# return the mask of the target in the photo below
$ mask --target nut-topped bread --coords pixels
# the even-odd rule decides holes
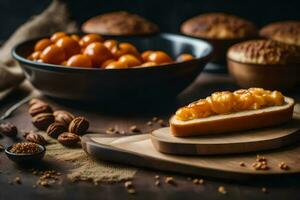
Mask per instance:
[[[181,30],[184,34],[192,36],[205,38],[210,39],[233,39],[249,37],[255,36],[257,32],[255,25],[251,22],[236,16],[223,13],[208,13],[206,14],[198,15],[184,22],[181,27]]]
[[[259,32],[260,36],[264,37],[281,42],[294,45],[300,46],[300,21],[282,21],[280,22],[276,22],[269,24],[262,28]]]
[[[300,52],[298,47],[270,40],[252,40],[236,44],[229,49],[227,56],[231,60],[243,63],[254,64],[259,64],[263,65],[266,64],[270,65],[279,64],[291,64],[300,63]]]
[[[150,34],[158,32],[159,30],[158,26],[146,19],[138,15],[129,13],[124,11],[120,11],[118,12],[114,12],[108,13],[101,15],[96,16],[90,19],[83,24],[82,27],[83,32],[90,33],[96,33],[106,35],[139,35]]]

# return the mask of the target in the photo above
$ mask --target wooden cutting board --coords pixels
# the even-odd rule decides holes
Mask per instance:
[[[89,134],[82,137],[82,145],[87,154],[98,159],[129,165],[148,168],[181,173],[215,177],[221,178],[240,179],[246,179],[258,177],[285,175],[290,175],[296,173],[300,173],[300,145],[296,144],[275,150],[269,151],[259,152],[259,154],[266,157],[268,162],[269,170],[255,170],[252,166],[256,159],[257,153],[238,154],[218,155],[211,156],[213,155],[184,156],[165,154],[157,151],[152,144],[149,134],[120,137],[107,136],[98,134]],[[291,168],[288,170],[281,170],[278,165],[282,162],[284,162]],[[245,167],[240,166],[240,162],[245,162]]]
[[[266,128],[239,132],[228,134],[223,134],[204,136],[185,138],[181,138],[173,136],[169,128],[163,128],[153,131],[151,135],[151,139],[154,146],[157,150],[163,153],[182,155],[209,155],[218,154],[241,153],[258,151],[274,149],[291,144],[300,140],[300,115],[294,114],[293,120],[289,122],[276,127]]]

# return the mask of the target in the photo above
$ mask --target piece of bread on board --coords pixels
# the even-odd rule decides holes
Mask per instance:
[[[276,106],[268,107],[256,110],[252,110],[244,111],[233,113],[220,115],[216,115],[205,118],[195,119],[187,121],[182,121],[175,118],[173,115],[170,120],[170,128],[173,135],[179,137],[187,137],[194,136],[215,134],[224,133],[254,129],[258,128],[267,127],[280,124],[288,121],[292,119],[293,115],[294,102],[293,98],[285,97],[285,103],[280,106]]]

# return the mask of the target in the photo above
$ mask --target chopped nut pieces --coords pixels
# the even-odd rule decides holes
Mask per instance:
[[[158,124],[161,126],[165,126],[165,124],[164,120],[160,119],[159,121],[158,119]]]
[[[196,184],[201,184],[201,186],[204,182],[204,180],[203,179],[199,179],[195,178],[194,180],[193,178],[193,183]]]
[[[157,117],[153,117],[152,120],[152,121],[157,122],[158,120],[158,118]]]
[[[10,152],[18,154],[32,154],[40,152],[41,150],[37,144],[30,142],[21,142],[23,143],[18,143],[14,144],[10,150]]]
[[[289,170],[289,167],[286,163],[282,162],[279,164],[279,168],[283,170]]]
[[[111,127],[107,129],[106,132],[108,134],[115,134],[116,130],[112,127]]]
[[[131,194],[135,194],[136,192],[133,185],[132,181],[126,181],[124,184],[125,188],[126,188],[128,193]]]
[[[246,166],[244,162],[240,162],[239,164],[241,167],[245,167]]]
[[[42,187],[47,187],[54,184],[59,181],[59,176],[61,175],[60,173],[53,170],[48,170],[50,171],[45,171],[37,172],[36,170],[36,174],[39,174],[40,176],[36,184],[37,185],[44,186]]]
[[[226,193],[227,195],[227,192],[224,186],[219,186],[218,188],[218,192],[225,195]]]
[[[257,154],[256,162],[253,163],[252,166],[255,170],[269,170],[269,166],[267,164],[267,159],[265,157],[258,155]]]
[[[165,183],[173,185],[176,185],[176,183],[173,177],[168,176],[168,177],[165,178]]]
[[[154,124],[150,121],[148,121],[147,124],[148,126],[152,126]]]
[[[160,186],[160,181],[158,180],[155,181],[155,186]]]
[[[153,178],[158,179],[161,177],[159,175],[154,175],[156,176]]]
[[[21,178],[20,177],[16,177],[14,180],[15,183],[17,184],[21,184],[22,182],[21,183]]]
[[[267,193],[268,191],[266,187],[262,187],[261,190],[263,193]]]
[[[134,125],[130,127],[130,131],[132,132],[136,132],[134,133],[139,132],[140,132],[140,129],[136,128],[138,127]]]

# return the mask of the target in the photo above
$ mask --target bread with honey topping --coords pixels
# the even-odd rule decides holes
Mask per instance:
[[[300,46],[300,21],[281,21],[279,22],[275,22],[267,25],[262,28],[259,32],[260,36],[277,41],[289,44],[294,45]]]
[[[253,23],[249,21],[236,16],[223,13],[208,13],[206,14],[202,14],[194,17],[184,22],[181,27],[181,32],[187,35],[209,39],[228,39],[247,38],[256,35],[257,31],[256,27]]]
[[[151,34],[155,33],[159,31],[159,29],[157,25],[142,17],[138,15],[129,13],[124,11],[120,11],[116,12],[113,12],[100,15],[94,17],[85,22],[82,26],[83,32],[90,33],[96,33],[106,35],[140,35]]]
[[[183,137],[193,136],[214,134],[248,130],[276,125],[286,122],[292,119],[293,114],[294,100],[288,97],[284,97],[280,92],[265,90],[261,88],[250,88],[247,91],[246,89],[238,90],[232,93],[228,91],[214,93],[205,99],[201,99],[177,110],[176,114],[170,118],[170,127],[171,131],[174,136]]]

